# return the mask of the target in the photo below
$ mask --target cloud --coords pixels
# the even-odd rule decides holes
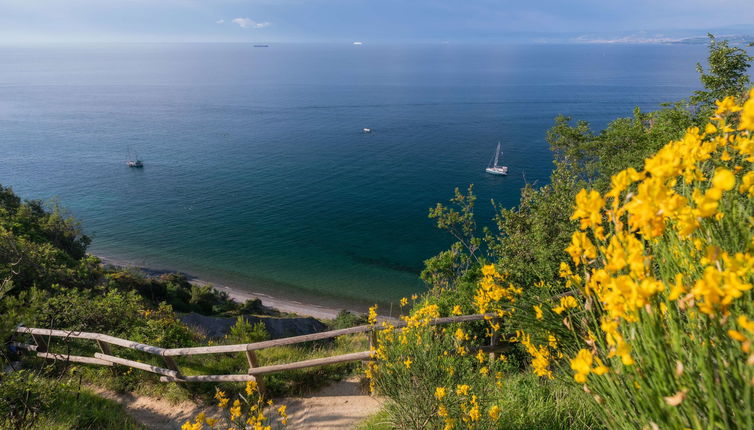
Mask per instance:
[[[271,24],[268,22],[257,22],[251,19],[247,18],[234,18],[231,22],[238,24],[242,28],[253,28],[257,29],[266,27]]]
[[[216,21],[216,24],[222,24],[226,21],[224,19],[220,19]]]

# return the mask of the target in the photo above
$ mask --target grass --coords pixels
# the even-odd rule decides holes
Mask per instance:
[[[512,374],[505,377],[504,384],[495,394],[496,402],[503,412],[497,427],[501,430],[600,430],[604,428],[593,411],[594,403],[582,390],[572,384],[557,379],[547,380],[528,372]],[[389,414],[389,409],[385,408],[360,425],[356,430],[397,430]]]
[[[527,372],[508,375],[504,380],[503,386],[498,391],[497,396],[502,412],[499,428],[509,430],[541,429],[546,430],[566,429],[581,430],[594,430],[603,428],[593,412],[595,405],[593,400],[577,386],[557,379],[547,380]]]
[[[377,413],[369,418],[364,422],[359,425],[355,430],[392,430],[393,428],[389,423],[389,414],[384,410],[382,410]]]
[[[61,392],[58,399],[53,403],[49,409],[42,411],[29,427],[24,427],[35,430],[74,430],[85,429],[96,430],[100,429],[125,430],[139,430],[146,429],[127,414],[124,408],[116,402],[99,397],[83,387],[80,391],[66,390]],[[0,428],[9,429],[14,428],[0,422]]]

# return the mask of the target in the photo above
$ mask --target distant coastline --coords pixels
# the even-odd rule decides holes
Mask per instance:
[[[156,277],[168,273],[180,273],[186,276],[190,282],[199,285],[209,285],[218,290],[226,293],[234,300],[241,302],[251,299],[260,299],[263,305],[288,313],[292,313],[303,316],[309,316],[319,319],[334,319],[342,309],[355,313],[363,313],[367,310],[354,306],[339,307],[335,306],[329,306],[308,302],[302,302],[288,298],[276,297],[263,293],[247,291],[237,287],[233,287],[206,280],[185,272],[176,270],[149,268],[97,254],[91,254],[96,256],[103,264],[121,268],[137,269],[149,277]]]

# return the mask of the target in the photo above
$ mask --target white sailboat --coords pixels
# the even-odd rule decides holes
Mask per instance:
[[[131,155],[131,150],[129,147],[128,153],[126,159],[126,163],[128,167],[137,168],[143,168],[143,163],[134,152],[134,156]]]
[[[497,148],[494,155],[493,159],[485,170],[487,173],[495,175],[508,175],[508,166],[502,166],[498,165],[499,160],[501,155],[502,155],[500,142],[498,142]]]

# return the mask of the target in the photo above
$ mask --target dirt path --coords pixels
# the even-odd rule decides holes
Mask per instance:
[[[289,429],[348,430],[353,429],[361,422],[378,411],[381,404],[378,399],[364,394],[357,378],[352,378],[331,385],[308,397],[279,399],[278,403],[287,405],[289,417]]]
[[[204,408],[191,401],[186,401],[176,404],[164,399],[139,396],[128,393],[118,393],[96,387],[88,386],[92,391],[99,396],[115,401],[124,406],[127,413],[140,423],[149,429],[160,430],[171,430],[180,429],[184,422],[191,419],[203,410],[209,415],[213,412],[208,408]]]
[[[358,378],[351,378],[331,385],[310,396],[295,398],[283,398],[276,401],[276,406],[286,404],[289,417],[288,429],[293,430],[315,429],[320,430],[347,430],[355,428],[359,423],[379,410],[380,401],[363,393]],[[165,400],[112,392],[95,387],[89,387],[98,395],[116,401],[124,406],[129,414],[149,429],[160,430],[172,430],[179,429],[183,423],[203,411],[210,417],[218,411],[214,408],[206,408],[189,401],[175,404]]]

